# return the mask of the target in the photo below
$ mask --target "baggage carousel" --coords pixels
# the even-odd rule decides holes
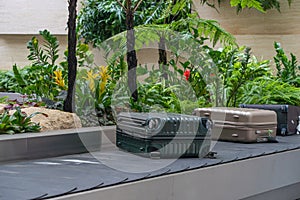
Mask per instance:
[[[300,198],[300,135],[295,135],[284,137],[277,137],[278,143],[263,143],[247,144],[215,141],[211,151],[216,152],[215,157],[207,158],[156,159],[146,158],[121,151],[113,145],[104,147],[100,151],[49,158],[8,162],[0,164],[0,199],[7,200],[40,199],[99,199],[122,200],[181,200],[185,199],[190,200],[207,200],[262,199],[295,199]]]

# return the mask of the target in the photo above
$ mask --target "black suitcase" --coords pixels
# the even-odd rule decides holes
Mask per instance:
[[[211,121],[208,119],[195,116],[185,115],[170,113],[137,113],[131,112],[127,113],[123,112],[117,115],[116,145],[123,150],[143,156],[164,158],[193,157],[204,157],[209,153],[211,141],[210,134]]]
[[[288,135],[299,134],[300,132],[299,120],[300,116],[300,107],[296,106],[286,105],[267,105],[247,104],[241,104],[240,107],[245,108],[251,108],[268,110],[272,110],[276,112],[277,116],[277,135],[279,135],[283,136]]]

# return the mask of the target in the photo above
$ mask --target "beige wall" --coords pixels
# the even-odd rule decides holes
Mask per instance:
[[[299,24],[300,14],[300,1],[294,1],[291,8],[288,7],[286,0],[282,0],[281,7],[281,14],[274,10],[268,11],[265,15],[254,10],[245,10],[237,16],[235,8],[231,8],[228,0],[227,3],[222,3],[218,13],[213,9],[206,6],[201,6],[198,0],[194,0],[196,8],[202,18],[213,19],[218,20],[223,28],[236,36],[237,40],[240,45],[246,45],[252,47],[254,54],[259,58],[272,59],[275,54],[273,43],[275,41],[281,42],[287,53],[292,52],[300,59],[300,28]],[[47,29],[58,37],[62,54],[66,47],[66,33],[67,17],[68,13],[67,8],[67,0],[53,0],[49,1],[33,0],[0,0],[0,69],[10,69],[15,62],[18,66],[23,66],[29,63],[26,58],[28,51],[26,48],[26,43],[33,35],[37,34],[39,30]],[[96,55],[97,63],[102,64],[99,55]],[[141,56],[140,61],[144,60]]]
[[[245,45],[251,47],[255,55],[259,58],[269,59],[273,60],[275,53],[273,46],[274,41],[280,42],[287,53],[293,53],[300,59],[300,16],[300,1],[293,1],[291,8],[288,5],[287,0],[281,0],[281,13],[277,12],[277,10],[271,10],[264,14],[257,11],[247,9],[237,15],[236,9],[230,7],[229,0],[226,0],[226,3],[223,2],[218,9],[219,13],[213,9],[212,9],[207,6],[199,6],[199,0],[195,0],[195,6],[201,17],[208,19],[216,19],[224,29],[236,36],[239,45]]]
[[[0,0],[0,34],[36,34],[40,30],[47,29],[54,34],[66,34],[67,18],[67,11],[68,5],[67,0],[51,0],[47,1],[43,0]]]
[[[27,55],[29,54],[29,50],[26,47],[26,43],[31,39],[33,35],[0,35],[0,69],[11,69],[14,64],[18,64],[16,66],[23,67],[27,65],[31,63],[27,60]],[[66,36],[57,36],[58,39],[61,45],[60,46],[60,59],[63,58],[63,54],[66,48],[67,39]],[[42,41],[40,37],[38,37],[40,41]]]
[[[26,58],[29,52],[26,47],[26,43],[35,35],[37,35],[40,30],[46,29],[57,36],[61,45],[61,58],[66,47],[67,22],[68,12],[67,13],[68,5],[67,0],[53,0],[49,1],[35,0],[0,0],[0,69],[11,69],[13,64],[17,64],[19,66],[24,66],[30,63]]]

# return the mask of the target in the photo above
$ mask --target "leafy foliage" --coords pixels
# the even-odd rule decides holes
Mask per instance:
[[[239,102],[247,104],[284,104],[300,106],[300,88],[294,86],[287,83],[282,82],[281,80],[277,80],[273,77],[261,77],[248,82],[242,87],[241,92],[243,95],[240,96]]]
[[[297,60],[296,56],[292,53],[290,54],[291,58],[291,59],[288,58],[280,44],[281,43],[275,42],[274,41],[274,46],[276,53],[276,57],[275,55],[274,60],[276,65],[277,73],[277,77],[283,81],[284,82],[291,84],[295,86],[300,87],[300,77],[299,75],[300,65],[297,64]]]
[[[131,99],[126,86],[126,80],[121,80],[115,89],[115,93],[113,95],[112,102],[117,112],[121,110],[124,111],[132,110],[142,112],[156,111],[157,112],[170,112],[191,114],[194,108],[201,106],[205,106],[205,100],[201,98],[198,99],[194,93],[193,89],[188,83],[185,79],[183,75],[176,71],[170,70],[170,69],[165,71],[168,73],[168,79],[163,79],[162,76],[164,70],[162,66],[158,67],[139,66],[137,70],[139,83],[138,84],[139,99],[136,103]]]
[[[220,77],[223,82],[222,86],[225,88],[218,88],[216,93],[223,94],[222,96],[226,103],[225,105],[234,107],[238,105],[238,100],[241,94],[241,88],[250,81],[254,80],[258,77],[266,77],[271,76],[270,66],[268,60],[259,61],[253,56],[251,56],[250,49],[245,47],[235,48],[231,46],[227,46],[224,49],[215,51],[216,50],[210,50],[210,54],[218,68],[218,72]]]
[[[78,33],[80,37],[85,39],[86,42],[89,42],[97,46],[102,42],[107,39],[113,36],[126,30],[126,26],[125,19],[126,17],[125,12],[119,4],[114,0],[106,0],[102,1],[92,0],[87,0],[81,5],[83,6],[78,15]],[[160,16],[161,11],[165,4],[161,2],[153,1],[143,1],[135,13],[135,25],[137,26],[146,23],[150,23],[155,20]],[[137,3],[137,0],[133,0],[133,4]]]
[[[237,8],[237,12],[239,12],[246,8],[252,9],[250,8],[252,8],[257,10],[261,12],[266,12],[266,11],[271,9],[275,9],[280,12],[280,3],[282,3],[278,0],[230,0],[231,7],[232,6]],[[216,7],[214,3],[214,1],[208,0],[201,0],[199,1],[203,4],[207,4],[207,5],[216,9]],[[287,1],[290,7],[291,6],[292,0],[287,0]],[[218,0],[218,2],[219,6],[221,2],[224,2],[224,0]]]
[[[223,91],[226,97],[226,106],[237,106],[240,104],[279,104],[300,105],[300,97],[299,95],[300,89],[296,84],[300,75],[296,73],[299,69],[296,64],[297,60],[295,56],[290,61],[286,56],[283,50],[277,42],[274,46],[275,47],[277,54],[274,58],[279,72],[276,77],[272,75],[268,60],[257,61],[255,57],[250,55],[250,50],[244,47],[237,49],[229,46],[220,51],[210,50],[210,53],[219,70],[219,74],[222,78],[224,87]]]
[[[29,97],[38,101],[43,101],[47,104],[47,108],[62,109],[62,103],[66,96],[65,91],[67,88],[67,71],[68,65],[67,61],[68,51],[66,50],[64,54],[65,56],[63,62],[57,63],[59,48],[59,44],[57,38],[48,31],[39,31],[43,39],[42,45],[37,38],[33,37],[27,44],[29,51],[28,59],[33,63],[30,65],[19,69],[15,64],[12,71],[1,72],[0,77],[2,77],[0,81],[0,90],[12,92],[17,92],[28,95]],[[76,55],[80,67],[92,67],[94,63],[94,56],[89,49],[89,45],[79,42],[78,41]]]
[[[43,47],[44,48],[40,47],[38,39],[34,37],[28,42],[27,47],[29,49],[30,53],[27,58],[34,63],[31,64],[41,66],[46,65],[50,65],[54,66],[56,61],[58,58],[58,51],[59,43],[56,37],[55,37],[47,30],[43,30],[45,31],[40,31],[39,34],[43,37],[44,41]]]
[[[139,8],[135,13],[135,26],[140,28],[140,29],[148,27],[156,28],[160,29],[162,27],[165,29],[187,33],[188,32],[196,38],[201,36],[210,38],[214,45],[220,40],[221,43],[232,44],[236,42],[233,36],[221,28],[217,22],[213,20],[207,20],[199,18],[196,14],[191,14],[192,1],[188,0],[178,0],[174,5],[173,1],[143,1]],[[104,1],[88,0],[83,6],[78,18],[78,33],[86,42],[90,42],[96,46],[98,46],[105,40],[126,30],[125,23],[125,15],[120,6],[115,1],[109,0]],[[150,42],[152,40],[148,36],[149,40]]]
[[[272,9],[275,9],[280,12],[280,3],[282,3],[278,0],[258,0],[256,1],[260,2],[263,9],[265,11]],[[291,6],[292,0],[287,0],[287,1],[289,5],[290,6]]]
[[[0,98],[0,102],[1,104],[9,102],[8,101],[8,96],[3,96],[1,97]]]
[[[225,45],[236,45],[236,42],[234,36],[222,29],[217,21],[213,20],[208,20],[200,18],[196,15],[195,14],[191,14],[186,18],[184,18],[177,21],[172,22],[170,26],[172,30],[177,31],[183,33],[189,33],[193,35],[194,39],[199,39],[199,37],[203,37],[208,38],[212,42],[214,47],[218,42],[219,42]]]
[[[111,101],[113,89],[115,83],[112,80],[110,74],[109,67],[100,66],[89,70],[85,69],[80,70],[77,77],[75,98],[76,96],[76,114],[81,118],[83,126],[111,125],[114,124],[114,120],[111,105]]]
[[[18,90],[19,86],[15,79],[13,71],[9,70],[10,71],[0,71],[0,91],[3,92],[13,92]]]
[[[257,0],[231,0],[230,2],[231,6],[237,7],[238,12],[239,11],[245,8],[254,8],[262,12],[264,12],[265,11],[261,4],[262,3]]]
[[[20,107],[16,107],[16,111],[12,114],[10,115],[8,110],[7,109],[4,113],[0,114],[0,134],[11,134],[29,132],[39,132],[41,127],[37,124],[32,122],[31,118],[38,114],[42,114],[46,116],[45,114],[38,112],[32,114],[28,116],[26,113],[22,112]]]
[[[39,41],[35,36],[27,43],[27,47],[30,53],[27,58],[32,62],[31,66],[26,67],[21,70],[14,64],[13,69],[14,77],[19,86],[16,92],[19,92],[23,94],[32,95],[41,100],[44,98],[52,100],[58,95],[60,91],[66,89],[65,83],[66,75],[66,69],[56,64],[58,58],[59,44],[57,38],[52,35],[49,31],[45,30],[39,32],[45,42],[40,46]]]
[[[94,55],[90,49],[89,45],[82,42],[83,41],[78,41],[77,44],[76,50],[76,54],[78,65],[78,67],[86,67],[90,68],[93,67],[94,63]],[[68,49],[66,49],[64,53],[64,59],[63,61],[59,63],[64,69],[67,69],[68,67],[67,56],[68,58]]]
[[[95,100],[90,89],[89,84],[86,80],[85,78],[87,74],[88,71],[85,69],[80,69],[77,74],[76,83],[75,101],[76,109],[76,113],[80,118],[83,126],[98,126],[98,120],[95,111]]]
[[[131,105],[131,109],[141,112],[158,111],[172,110],[173,112],[176,111],[180,110],[180,104],[173,90],[176,89],[176,86],[169,87],[164,84],[164,82],[159,82],[155,83],[149,83],[139,84],[138,90],[140,95],[139,98],[138,102],[131,101],[132,107]]]

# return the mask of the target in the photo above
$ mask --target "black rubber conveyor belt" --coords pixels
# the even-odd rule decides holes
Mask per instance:
[[[47,199],[68,194],[74,193],[131,182],[179,172],[228,163],[250,158],[288,151],[300,148],[300,136],[296,135],[285,137],[278,137],[278,143],[267,143],[247,144],[224,142],[217,142],[212,151],[217,152],[215,159],[207,158],[191,158],[177,159],[153,170],[142,170],[137,168],[135,161],[142,163],[144,160],[149,168],[153,162],[154,166],[162,162],[166,162],[165,159],[157,159],[141,158],[125,152],[117,150],[104,150],[99,152],[73,155],[43,159],[6,163],[0,165],[0,199],[6,200],[11,199],[15,200],[24,199]],[[125,166],[132,171],[121,170]],[[106,161],[109,163],[115,164],[107,164]]]

